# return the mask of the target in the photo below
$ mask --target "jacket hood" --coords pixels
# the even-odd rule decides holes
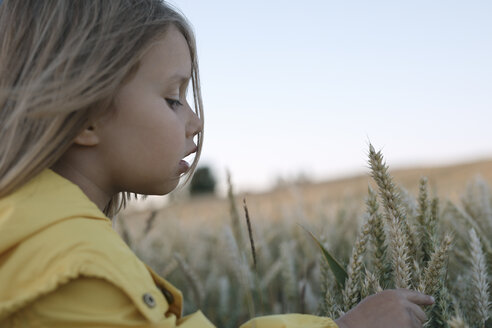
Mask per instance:
[[[83,217],[98,220],[105,220],[111,225],[111,220],[105,216],[93,202],[89,200],[78,186],[50,169],[46,169],[8,196],[0,199],[0,255],[10,248],[15,246],[31,236],[51,225],[74,217]],[[56,209],[51,205],[46,204],[56,204]]]
[[[180,319],[182,307],[182,294],[144,263],[139,260],[112,227],[111,222],[83,192],[78,186],[50,169],[46,169],[10,195],[0,199],[0,321],[10,314],[41,296],[55,290],[58,286],[80,276],[101,278],[111,282],[125,292],[133,301],[141,313],[152,322],[158,322],[165,313],[172,312]],[[158,306],[150,308],[141,297],[147,293],[153,296]],[[167,290],[173,297],[168,301],[159,289]]]

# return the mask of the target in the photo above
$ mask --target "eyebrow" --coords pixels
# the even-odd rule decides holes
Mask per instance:
[[[173,75],[166,80],[169,82],[178,82],[181,84],[186,82],[190,80],[191,79],[191,75],[189,76],[183,75],[178,73]]]

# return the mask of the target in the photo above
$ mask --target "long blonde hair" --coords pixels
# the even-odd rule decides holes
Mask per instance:
[[[110,112],[117,89],[131,77],[138,67],[139,61],[147,49],[173,24],[181,31],[188,43],[192,60],[192,81],[195,109],[198,116],[203,120],[203,116],[195,38],[189,23],[177,10],[160,0],[4,0],[0,5],[0,198],[8,195],[42,171],[52,166],[72,144],[75,137],[90,125],[91,121]],[[109,217],[115,216],[131,198],[131,192],[123,192],[113,196],[103,212]],[[203,135],[198,135],[198,151],[190,171],[190,175],[196,167],[201,151]]]

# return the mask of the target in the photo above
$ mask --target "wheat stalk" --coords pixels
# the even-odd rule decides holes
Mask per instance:
[[[167,262],[167,264],[161,272],[161,276],[165,278],[170,274],[178,267],[178,263],[176,259],[174,258],[172,258],[168,264]]]
[[[280,246],[280,251],[282,262],[282,269],[281,273],[285,290],[285,296],[287,303],[287,308],[289,308],[291,303],[297,300],[297,277],[295,272],[295,268],[293,258],[293,247],[296,245],[293,243],[288,241],[284,241]]]
[[[473,228],[469,230],[470,237],[471,259],[471,279],[473,294],[472,294],[475,305],[475,309],[474,318],[476,323],[483,327],[489,316],[489,308],[490,306],[488,290],[489,289],[487,269],[486,266],[486,261],[482,249],[481,242]]]
[[[252,253],[254,269],[256,270],[257,263],[256,256],[255,246],[252,232],[251,223],[248,208],[246,203],[246,199],[244,197],[243,202],[246,220],[247,222],[248,232]]]
[[[267,288],[273,280],[281,271],[283,267],[282,259],[280,258],[279,258],[271,265],[264,275],[260,283],[260,287],[262,290]]]
[[[195,298],[195,303],[197,307],[201,307],[200,306],[205,296],[204,288],[197,274],[188,264],[184,259],[179,253],[174,253],[174,257],[178,263],[178,264],[185,276],[188,282],[192,288]]]
[[[372,294],[382,292],[383,290],[379,283],[377,276],[368,270],[366,268],[365,272],[365,276],[361,287],[361,299],[362,299]]]
[[[465,322],[461,316],[457,315],[455,316],[453,316],[448,322],[449,327],[452,328],[467,328],[469,327]]]
[[[230,208],[231,221],[231,225],[233,232],[235,238],[239,249],[242,249],[244,245],[244,239],[241,227],[240,218],[239,212],[237,208],[234,196],[232,180],[231,175],[229,171],[227,171],[227,176],[228,192],[227,192]]]
[[[249,313],[250,317],[253,318],[256,310],[254,305],[252,291],[253,287],[253,279],[252,274],[249,267],[245,264],[245,260],[238,246],[237,241],[232,231],[231,227],[224,227],[224,239],[228,250],[227,255],[228,260],[227,262],[231,270],[242,288],[239,290],[243,292],[246,299]]]
[[[369,216],[368,220],[363,225],[360,233],[353,248],[352,255],[349,263],[347,272],[348,276],[343,293],[344,305],[344,310],[348,311],[360,301],[360,295],[359,291],[362,278],[362,264],[363,256],[366,251],[366,247],[374,217]]]
[[[387,283],[391,276],[391,263],[388,263],[387,258],[387,249],[385,231],[384,222],[382,216],[379,212],[379,207],[376,194],[370,186],[368,189],[368,197],[366,201],[367,211],[372,220],[371,231],[371,238],[374,248],[374,274],[379,280],[379,284]]]
[[[218,282],[219,306],[220,311],[224,313],[225,314],[228,312],[230,304],[230,292],[231,294],[230,287],[230,282],[227,276],[222,276],[218,278]]]
[[[379,188],[379,193],[383,203],[386,215],[386,220],[388,224],[388,230],[389,238],[388,243],[394,275],[394,284],[396,288],[409,288],[410,274],[409,260],[408,237],[405,233],[406,230],[404,222],[405,218],[396,189],[388,172],[388,167],[384,164],[381,152],[376,152],[371,144],[370,146],[369,160],[372,176]]]
[[[419,207],[419,213],[417,217],[418,224],[418,232],[421,239],[421,246],[419,249],[418,256],[421,265],[425,266],[430,257],[430,253],[432,249],[431,244],[431,232],[428,228],[428,223],[430,220],[430,204],[428,196],[427,177],[421,177],[419,184],[419,195],[418,199]]]
[[[418,289],[424,293],[428,295],[432,295],[436,294],[439,283],[443,278],[442,275],[445,270],[445,266],[447,259],[447,253],[450,247],[452,242],[452,238],[450,235],[446,235],[443,240],[439,248],[438,248],[431,254],[429,259],[428,264],[424,271],[424,276]]]

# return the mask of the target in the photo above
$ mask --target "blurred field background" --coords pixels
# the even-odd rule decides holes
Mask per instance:
[[[265,220],[275,220],[297,215],[296,211],[302,209],[302,214],[309,218],[314,218],[321,214],[326,215],[333,215],[339,209],[349,205],[355,209],[363,206],[368,187],[372,182],[368,171],[366,174],[322,182],[312,182],[306,181],[285,183],[267,192],[257,193],[242,193],[235,195],[238,206],[242,204],[242,199],[246,197],[251,214],[256,222]],[[155,221],[161,221],[161,217],[177,219],[184,227],[204,224],[208,226],[221,225],[230,220],[230,206],[228,197],[220,197],[213,195],[204,195],[191,198],[186,192],[162,206],[157,202],[148,206],[152,209],[131,205],[121,213],[131,235],[139,235],[145,228],[143,222],[151,216],[152,212],[156,212],[158,217]],[[481,179],[492,185],[492,159],[447,166],[408,168],[398,169],[391,172],[397,182],[413,195],[417,195],[420,177],[428,177],[430,187],[437,196],[455,202],[459,201],[468,184],[472,183],[474,179]]]
[[[186,188],[166,198],[127,208],[115,221],[115,227],[140,257],[184,292],[186,314],[200,309],[219,327],[235,327],[255,315],[292,312],[338,315],[367,292],[357,287],[344,291],[342,298],[333,297],[328,291],[342,294],[336,287],[317,246],[299,224],[311,230],[348,269],[353,248],[365,238],[357,234],[367,216],[366,201],[369,184],[376,190],[364,152],[366,141],[383,148],[395,181],[400,187],[403,205],[409,213],[410,236],[421,228],[420,216],[440,221],[429,251],[440,251],[438,240],[446,240],[444,233],[454,231],[456,246],[444,262],[449,268],[447,276],[434,271],[440,308],[433,308],[429,327],[482,327],[490,315],[488,298],[492,252],[492,209],[489,187],[492,183],[492,78],[492,2],[486,0],[386,1],[342,1],[308,0],[301,2],[252,0],[245,2],[222,0],[170,0],[188,17],[196,32],[205,115],[204,145],[200,164],[211,168],[217,179],[217,196],[186,197]],[[421,213],[419,178],[428,177],[429,199],[439,197],[438,214]],[[247,200],[258,261],[254,267],[243,207],[243,198]],[[363,255],[362,284],[375,272],[371,245]],[[231,171],[234,198],[227,198],[226,167]],[[413,269],[415,260],[420,263],[423,277],[426,273],[420,256],[405,259]],[[461,313],[453,308],[463,305],[453,298],[456,294],[465,301]],[[475,228],[479,241],[468,231]],[[452,326],[446,322],[453,316]]]
[[[318,314],[324,298],[323,284],[326,279],[319,250],[301,225],[313,231],[343,264],[347,264],[359,228],[363,219],[368,186],[376,188],[370,177],[368,167],[368,174],[336,180],[315,183],[305,181],[285,183],[268,192],[258,193],[240,193],[234,195],[235,210],[231,210],[231,198],[208,195],[196,197],[187,196],[185,191],[162,205],[146,209],[130,206],[116,218],[115,227],[141,259],[183,291],[185,298],[185,314],[201,309],[218,327],[235,327],[253,316],[278,313],[295,312]],[[448,201],[460,207],[463,201],[476,196],[473,191],[479,186],[492,185],[492,159],[441,167],[408,168],[391,171],[396,183],[402,187],[404,201],[417,203],[420,177],[428,177],[429,197],[439,197],[443,209]],[[252,226],[258,262],[256,270],[253,265],[242,199],[246,199]]]

